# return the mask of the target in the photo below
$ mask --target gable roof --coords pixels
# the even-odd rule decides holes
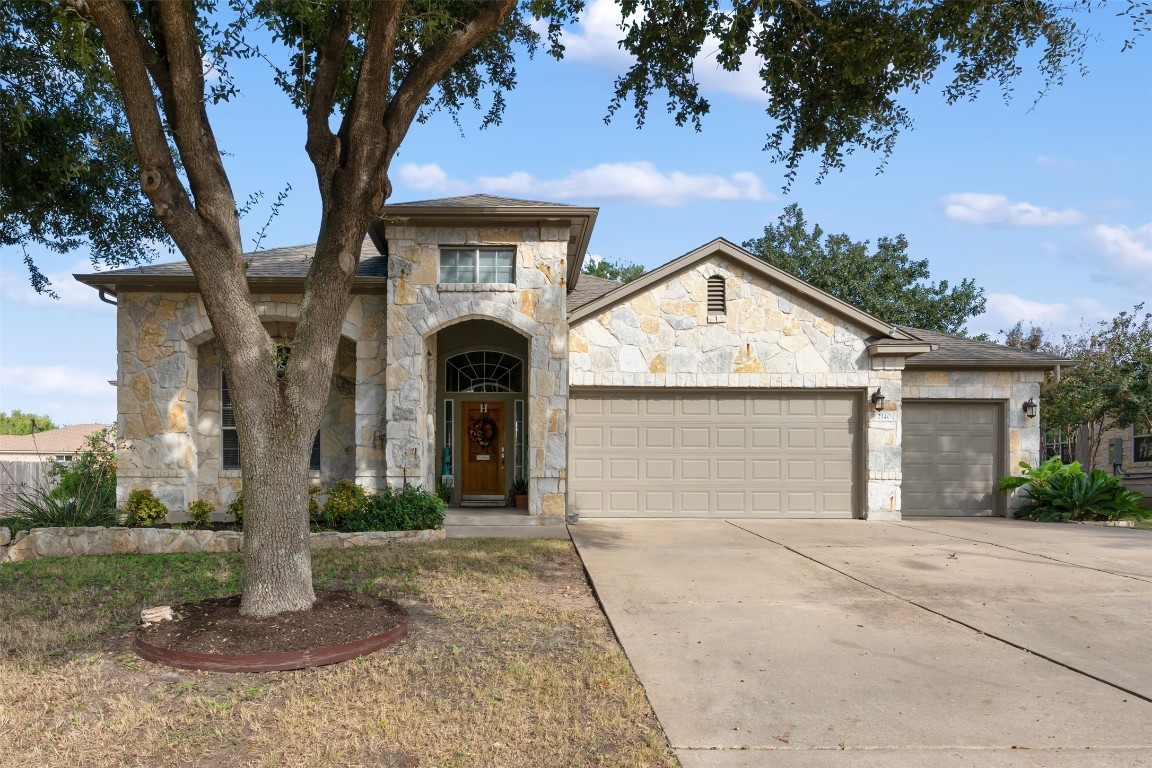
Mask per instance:
[[[740,247],[722,238],[716,239],[592,301],[585,303],[569,314],[569,323],[573,326],[630,297],[661,283],[709,258],[719,255],[745,269],[761,275],[766,279],[781,286],[877,335],[893,339],[918,341],[905,331],[870,314],[757,257]]]
[[[427,223],[443,226],[458,223],[475,226],[478,219],[496,227],[502,223],[538,223],[545,226],[550,222],[562,223],[570,229],[567,250],[567,284],[570,291],[578,284],[592,231],[598,214],[598,208],[493,196],[484,194],[462,196],[383,205],[379,219],[372,225],[371,232],[377,243],[383,243],[390,223],[405,225]]]
[[[935,331],[899,326],[901,330],[916,338],[936,346],[934,350],[908,359],[906,365],[910,367],[996,367],[1049,369],[1059,365],[1074,365],[1077,361],[1039,352],[1035,352]]]
[[[14,453],[29,454],[35,453],[49,455],[75,453],[84,447],[87,436],[108,426],[104,424],[89,423],[73,425],[28,435],[0,435],[0,454]]]
[[[78,281],[97,288],[114,292],[121,289],[180,288],[195,290],[195,282],[192,269],[186,260],[111,270],[104,272],[73,275]],[[315,244],[269,249],[242,255],[249,264],[247,275],[249,283],[254,289],[271,289],[291,283],[298,291],[299,285],[307,276],[315,250]],[[387,260],[374,246],[369,238],[365,238],[361,248],[361,259],[357,267],[356,285],[363,287],[382,283],[387,277]]]

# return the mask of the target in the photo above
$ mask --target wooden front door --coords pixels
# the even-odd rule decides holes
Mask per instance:
[[[465,402],[462,423],[463,434],[460,444],[464,447],[462,473],[462,496],[486,496],[501,497],[505,494],[504,477],[504,459],[505,429],[503,403]]]

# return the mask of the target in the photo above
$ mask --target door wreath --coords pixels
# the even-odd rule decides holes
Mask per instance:
[[[494,420],[487,416],[483,416],[470,421],[468,431],[469,438],[473,444],[481,448],[487,448],[496,440],[498,432],[498,428]]]

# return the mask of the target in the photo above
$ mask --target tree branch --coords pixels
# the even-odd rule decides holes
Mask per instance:
[[[238,260],[242,249],[239,224],[234,197],[204,105],[203,59],[198,44],[199,34],[188,7],[184,3],[163,2],[158,4],[160,24],[164,37],[175,109],[168,113],[174,138],[190,183],[197,210],[218,233]]]
[[[496,2],[482,3],[472,19],[425,53],[407,75],[390,102],[383,117],[383,128],[387,137],[386,156],[382,158],[382,167],[386,169],[432,87],[445,76],[459,59],[502,24],[516,8],[516,0],[500,0]]]
[[[316,74],[306,113],[307,121],[307,134],[306,149],[316,169],[322,201],[327,200],[332,181],[332,176],[339,159],[339,142],[333,134],[328,123],[333,108],[336,90],[351,29],[352,15],[347,5],[341,4],[338,8],[338,15],[329,28],[323,45],[317,57]]]

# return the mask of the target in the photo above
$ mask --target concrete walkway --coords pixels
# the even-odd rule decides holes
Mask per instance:
[[[1152,531],[993,520],[921,519],[890,524],[855,521],[584,521],[569,528],[607,614],[685,768],[895,766],[906,768],[973,766],[1043,768],[1152,766]]]

